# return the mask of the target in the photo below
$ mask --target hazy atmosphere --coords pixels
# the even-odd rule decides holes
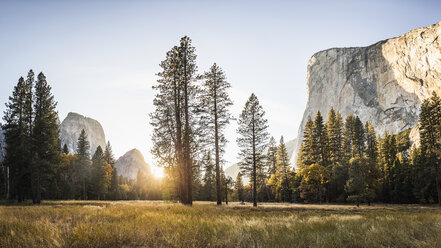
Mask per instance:
[[[441,1],[436,1],[176,1],[84,1],[60,1],[0,0],[0,247],[205,247],[441,247]]]
[[[165,53],[185,35],[191,36],[196,47],[198,72],[203,73],[214,61],[223,67],[232,86],[233,114],[237,116],[251,91],[260,98],[269,119],[270,133],[277,138],[283,134],[286,141],[296,137],[306,102],[306,69],[308,60],[315,52],[333,47],[366,46],[380,40],[396,36],[415,28],[432,24],[438,21],[441,4],[435,1],[417,1],[404,3],[403,1],[371,1],[360,3],[349,1],[331,2],[310,1],[306,3],[291,1],[222,1],[218,2],[194,1],[134,1],[127,2],[107,1],[87,1],[71,3],[55,1],[0,1],[0,103],[0,112],[6,110],[4,105],[20,74],[24,76],[30,68],[37,72],[44,71],[58,101],[58,110],[61,121],[69,112],[76,112],[98,120],[104,128],[106,137],[113,145],[116,157],[133,148],[141,149],[148,163],[154,162],[149,152],[151,144],[148,114],[152,111],[153,92],[151,88],[157,78],[155,74],[160,71],[159,62],[164,59]],[[229,162],[236,162],[238,149],[235,143],[236,123],[228,127],[227,136],[229,141],[225,158]]]

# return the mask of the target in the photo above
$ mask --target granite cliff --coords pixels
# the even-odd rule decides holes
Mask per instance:
[[[296,161],[297,153],[303,138],[303,129],[308,118],[314,118],[316,112],[320,111],[326,120],[328,112],[331,107],[345,116],[351,113],[358,115],[363,122],[369,121],[381,135],[386,131],[390,133],[396,133],[413,127],[411,138],[414,142],[418,142],[418,133],[415,127],[418,121],[420,103],[434,91],[441,96],[441,22],[430,26],[416,29],[398,37],[378,42],[368,47],[334,48],[318,52],[312,56],[308,63],[307,70],[307,87],[308,101],[298,133],[298,138],[292,162]]]

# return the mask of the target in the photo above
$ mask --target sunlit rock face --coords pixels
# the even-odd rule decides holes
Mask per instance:
[[[77,142],[81,132],[83,128],[87,135],[87,139],[90,145],[90,152],[91,156],[94,154],[98,146],[101,146],[104,151],[106,145],[106,141],[104,131],[100,123],[92,118],[86,117],[76,113],[71,112],[67,116],[62,122],[60,126],[60,139],[62,148],[66,144],[69,150],[69,153],[75,153],[77,148]]]
[[[4,132],[0,127],[0,163],[3,162],[5,154],[5,144],[6,146],[5,141]]]
[[[136,179],[137,177],[138,171],[141,171],[146,176],[150,175],[151,173],[151,169],[150,165],[145,162],[144,157],[140,151],[136,149],[132,149],[126,153],[117,160],[115,164],[115,167],[117,170],[118,175],[121,175],[129,179]]]
[[[326,120],[328,112],[331,107],[341,113],[344,117],[351,113],[358,115],[363,122],[369,121],[375,128],[378,133],[382,134],[386,131],[390,133],[396,133],[414,127],[418,120],[419,111],[422,100],[426,98],[434,91],[441,95],[441,22],[430,26],[413,30],[401,36],[379,42],[367,47],[343,48],[334,48],[322,51],[313,55],[309,61],[307,69],[307,77],[308,101],[298,133],[298,140],[293,161],[296,161],[297,155],[303,136],[304,126],[308,118],[314,118],[316,112],[320,111]],[[414,131],[411,136],[413,139],[419,135]]]

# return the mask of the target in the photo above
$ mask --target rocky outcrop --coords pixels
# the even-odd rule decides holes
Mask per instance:
[[[82,129],[84,129],[87,135],[90,146],[90,154],[93,155],[99,145],[105,150],[106,142],[104,131],[100,123],[92,118],[86,117],[76,113],[71,112],[67,116],[62,122],[60,126],[60,139],[62,148],[66,144],[68,148],[70,153],[75,153],[77,146],[77,142]]]
[[[345,116],[351,113],[358,115],[363,122],[370,121],[378,133],[382,134],[383,132],[396,133],[414,127],[418,120],[419,111],[422,100],[426,98],[434,91],[441,95],[441,22],[430,26],[413,30],[401,36],[379,42],[367,47],[341,48],[334,48],[319,52],[313,55],[308,63],[307,74],[307,84],[308,102],[298,134],[298,141],[295,151],[294,162],[303,137],[303,129],[308,118],[313,118],[318,110],[326,118],[331,107]],[[417,136],[414,130],[412,138]]]
[[[136,149],[132,149],[126,153],[117,160],[115,164],[115,167],[117,170],[118,175],[121,175],[129,179],[135,179],[137,178],[138,170],[142,172],[147,176],[151,174],[151,167],[145,162],[144,157],[140,151]]]

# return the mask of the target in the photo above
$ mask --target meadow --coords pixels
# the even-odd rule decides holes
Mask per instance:
[[[152,201],[124,201],[118,202],[96,201],[44,201],[40,206],[22,205],[0,205],[0,247],[187,247],[441,247],[441,215],[440,208],[433,206],[403,205],[382,205],[368,206],[338,205],[272,204],[267,203],[255,208],[248,204],[231,203],[219,207],[210,202],[197,202],[191,207],[172,202]]]

